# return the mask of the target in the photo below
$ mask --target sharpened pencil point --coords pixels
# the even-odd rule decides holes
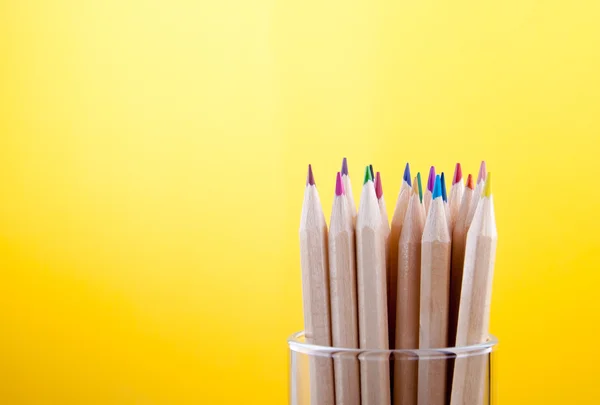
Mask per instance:
[[[337,172],[336,180],[335,193],[336,196],[340,196],[344,194],[345,194],[341,174],[340,172]]]
[[[473,178],[471,174],[469,174],[467,178],[466,186],[472,190],[474,190]]]
[[[491,189],[491,174],[492,173],[488,172],[485,181],[486,181],[483,193],[484,198],[485,197],[490,197],[491,195],[492,190]]]
[[[404,173],[403,180],[406,181],[409,186],[412,186],[411,180],[410,167],[408,162],[407,162]]]
[[[432,198],[435,199],[442,196],[441,180],[439,175],[436,175],[435,180],[434,189],[433,191]]]
[[[374,170],[372,164],[370,164],[369,167],[370,172],[371,176],[372,181],[373,180],[375,179],[375,175]]]
[[[342,164],[341,173],[343,175],[348,175],[348,171],[347,158],[345,157],[344,156]]]
[[[376,175],[375,184],[375,188],[377,199],[379,199],[381,198],[383,194],[382,185],[380,174],[380,172],[377,172]]]
[[[369,181],[373,181],[373,177],[371,173],[371,170],[369,166],[366,166],[365,173],[364,182],[363,184],[367,183]]]
[[[461,164],[459,163],[457,163],[455,167],[454,175],[452,184],[454,185],[455,184],[462,180],[462,171]]]
[[[421,179],[420,172],[418,172],[417,175],[418,189],[420,202],[421,202],[422,204],[423,200],[422,184]]]
[[[429,173],[428,181],[427,185],[427,189],[431,192],[433,192],[435,184],[436,176],[435,171],[435,167],[433,166],[431,166]]]
[[[312,168],[311,164],[309,164],[308,167],[307,183],[306,184],[307,186],[311,185],[315,185],[315,183]]]
[[[441,187],[442,197],[445,203],[446,201],[447,203],[447,193],[446,191],[445,176],[443,171],[441,174],[440,181],[441,179]]]
[[[480,167],[477,180],[477,183],[478,185],[481,181],[485,181],[486,179],[486,162],[484,161],[482,161]]]

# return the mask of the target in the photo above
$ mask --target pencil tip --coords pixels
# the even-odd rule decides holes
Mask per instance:
[[[480,167],[477,180],[477,184],[478,184],[482,181],[485,181],[486,179],[486,172],[487,174],[486,167],[486,162],[484,161],[482,161]]]
[[[454,185],[455,184],[462,180],[462,170],[461,165],[460,163],[456,163],[453,180],[452,184]]]
[[[311,185],[315,185],[314,177],[311,164],[309,164],[308,167],[307,183],[307,186]]]
[[[382,184],[380,174],[380,172],[377,172],[376,175],[375,184],[375,188],[377,199],[380,199],[383,195]]]
[[[409,186],[412,186],[411,179],[410,167],[408,162],[407,161],[405,168],[403,179],[403,180],[407,182]]]
[[[337,172],[336,178],[335,195],[338,196],[345,194],[341,174],[340,172]]]
[[[441,180],[439,175],[436,175],[435,180],[434,188],[432,196],[433,199],[435,199],[439,197],[442,197]]]
[[[447,203],[447,193],[446,191],[445,176],[443,171],[441,174],[440,181],[441,179],[441,187],[442,197],[445,203],[446,201]]]
[[[492,173],[488,172],[485,181],[485,185],[483,193],[484,198],[485,197],[490,197],[491,195],[492,190],[491,189],[491,174]]]
[[[348,158],[344,157],[342,163],[341,174],[344,175],[348,175],[348,172],[347,159]]]
[[[369,181],[373,181],[373,177],[371,173],[371,170],[369,166],[366,166],[364,179],[364,183],[362,184],[366,184]]]
[[[466,186],[472,190],[474,189],[473,180],[473,178],[471,174],[469,174],[467,178]]]
[[[372,163],[371,165],[370,163],[369,168],[372,181],[373,180],[375,179],[375,175],[373,167]]]
[[[420,172],[418,172],[417,175],[417,182],[418,186],[419,198],[421,203],[423,202],[423,198],[422,185]]]
[[[418,179],[416,175],[412,183],[411,190],[412,188],[412,193],[418,196],[419,195],[418,186]]]
[[[429,173],[429,175],[427,185],[427,189],[431,192],[433,192],[435,184],[436,176],[435,171],[435,167],[433,166],[431,166]]]

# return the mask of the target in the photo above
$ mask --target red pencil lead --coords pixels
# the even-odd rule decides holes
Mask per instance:
[[[454,185],[455,184],[462,180],[462,173],[461,164],[459,163],[457,163],[455,168],[453,180],[452,184]]]
[[[380,172],[376,172],[375,188],[377,199],[379,199],[382,197],[383,193],[381,179]]]
[[[472,190],[474,190],[473,179],[471,174],[469,174],[467,179],[466,186]]]

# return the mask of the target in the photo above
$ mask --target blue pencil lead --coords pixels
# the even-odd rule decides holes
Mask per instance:
[[[410,171],[410,167],[408,162],[407,162],[404,173],[403,178],[403,179],[408,185],[412,187],[412,183]]]
[[[441,184],[441,180],[439,175],[436,175],[434,185],[432,198],[435,199],[439,197],[442,197]]]

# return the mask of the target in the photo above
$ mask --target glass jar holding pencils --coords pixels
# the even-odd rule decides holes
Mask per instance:
[[[371,350],[339,348],[314,345],[307,343],[303,332],[298,332],[287,339],[290,350],[290,405],[487,405],[496,404],[494,380],[494,362],[497,339],[491,335],[487,341],[480,344],[453,348],[406,350]]]

